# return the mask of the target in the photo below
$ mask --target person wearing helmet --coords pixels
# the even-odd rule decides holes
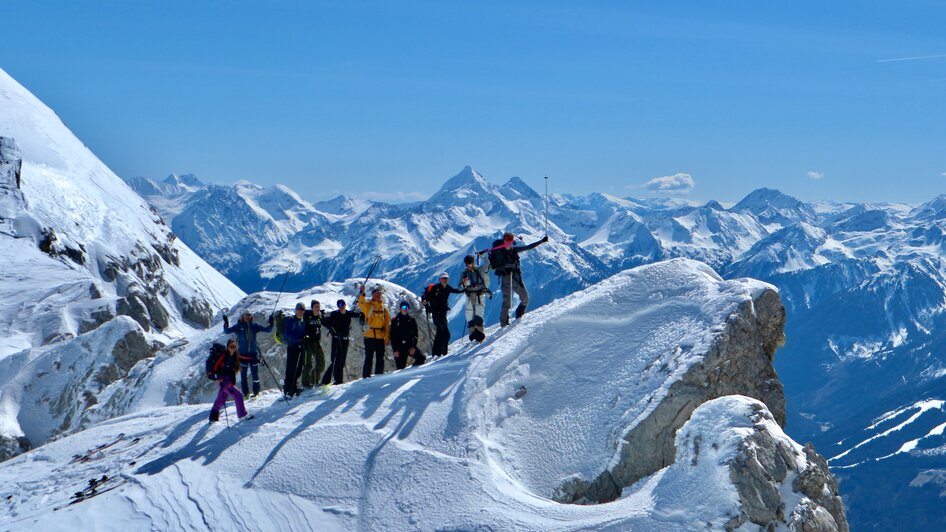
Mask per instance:
[[[390,343],[390,315],[381,298],[382,294],[380,287],[375,287],[372,291],[372,296],[370,300],[365,299],[365,286],[361,286],[358,304],[365,320],[364,340],[365,344],[365,357],[362,375],[365,379],[372,376],[372,360],[374,360],[374,374],[384,374],[384,360],[385,346]]]
[[[526,311],[529,299],[528,293],[522,280],[519,253],[531,250],[549,240],[547,235],[532,244],[521,246],[514,246],[515,236],[510,232],[505,232],[501,241],[495,241],[492,249],[480,253],[489,253],[489,261],[496,274],[500,278],[502,291],[502,303],[500,315],[500,324],[503,328],[509,324],[509,314],[513,291],[519,298],[520,302],[515,312],[516,319],[521,318]]]
[[[417,321],[409,314],[410,306],[407,301],[400,301],[399,306],[399,311],[391,322],[391,343],[396,369],[405,369],[409,356],[414,359],[414,366],[418,366],[424,363],[426,359],[417,347],[418,335]]]
[[[446,271],[439,275],[439,282],[428,286],[421,300],[427,313],[432,316],[436,331],[431,350],[431,357],[446,355],[451,336],[446,315],[449,310],[449,294],[458,294],[463,292],[449,285],[449,275]]]

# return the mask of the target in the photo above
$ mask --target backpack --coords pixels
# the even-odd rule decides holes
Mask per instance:
[[[512,260],[510,252],[506,247],[499,247],[504,244],[504,240],[500,239],[493,242],[492,249],[489,253],[488,256],[490,267],[495,270],[497,275],[504,275]]]
[[[225,357],[227,353],[227,348],[223,345],[219,343],[214,343],[210,348],[208,357],[205,362],[205,375],[212,380],[217,380],[217,373],[224,365]]]
[[[487,292],[491,294],[490,287],[490,277],[488,272],[492,265],[488,262],[487,263],[476,267],[474,271],[478,272],[483,284],[483,285]]]

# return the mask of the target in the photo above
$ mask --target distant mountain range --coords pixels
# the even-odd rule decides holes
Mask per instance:
[[[885,530],[945,524],[946,512],[934,503],[946,488],[945,424],[946,331],[946,195],[919,206],[897,204],[807,203],[772,189],[758,189],[728,209],[715,200],[702,205],[680,200],[643,200],[598,194],[550,196],[548,232],[552,241],[523,256],[524,276],[537,307],[629,267],[680,256],[705,261],[728,278],[753,277],[779,286],[788,312],[787,343],[775,359],[789,401],[788,433],[800,441],[813,440],[840,476],[854,530]],[[283,185],[266,188],[247,183],[226,186],[206,185],[193,176],[171,176],[160,182],[137,177],[127,182],[153,205],[180,238],[246,292],[277,287],[285,270],[291,272],[286,286],[293,290],[362,275],[376,255],[381,255],[380,277],[418,291],[444,269],[457,276],[463,255],[486,247],[506,229],[531,242],[545,234],[544,198],[517,176],[498,186],[467,166],[426,201],[405,206],[342,197],[311,204]],[[452,327],[456,336],[464,330],[457,305]],[[494,298],[486,321],[496,322],[499,304]]]

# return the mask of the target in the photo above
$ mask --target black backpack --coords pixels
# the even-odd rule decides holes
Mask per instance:
[[[227,352],[227,348],[223,345],[219,343],[214,343],[210,348],[208,357],[205,362],[205,375],[212,380],[217,380],[218,377],[217,372],[223,368]]]
[[[504,245],[504,240],[500,239],[493,242],[492,249],[488,254],[488,258],[491,268],[495,271],[497,275],[504,275],[512,260],[510,251],[504,247],[498,247]]]

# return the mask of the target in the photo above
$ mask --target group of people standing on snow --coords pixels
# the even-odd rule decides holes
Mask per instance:
[[[383,373],[386,347],[390,344],[397,369],[404,369],[411,358],[415,367],[428,360],[418,347],[418,324],[410,314],[411,307],[407,301],[401,301],[393,318],[384,304],[381,287],[374,287],[369,299],[362,284],[355,310],[349,310],[345,300],[337,300],[335,310],[326,315],[318,301],[312,300],[308,310],[302,302],[296,304],[293,315],[283,318],[280,337],[285,344],[287,353],[283,392],[288,398],[298,395],[300,391],[317,385],[342,384],[354,318],[362,322],[365,353],[362,378]],[[514,234],[508,232],[489,249],[476,253],[480,255],[488,254],[488,260],[479,266],[474,256],[466,255],[458,289],[451,286],[448,272],[441,273],[438,281],[425,289],[421,301],[436,330],[429,355],[436,357],[446,355],[451,338],[447,318],[450,294],[466,294],[465,316],[471,342],[484,341],[485,296],[491,296],[489,270],[493,270],[500,280],[502,296],[500,326],[508,326],[513,292],[520,298],[514,317],[521,318],[527,310],[529,295],[522,280],[519,253],[531,250],[548,240],[548,235],[529,245],[516,246]],[[210,416],[210,422],[218,421],[221,408],[231,396],[237,405],[238,419],[247,416],[243,399],[250,394],[250,377],[252,381],[252,398],[260,392],[259,365],[267,363],[261,358],[257,338],[259,333],[272,333],[275,316],[270,316],[267,327],[254,322],[253,315],[248,310],[232,327],[224,314],[224,334],[234,334],[225,348],[215,343],[206,364],[206,375],[220,384]],[[327,367],[321,341],[323,330],[331,335],[330,362]],[[241,374],[241,390],[236,389],[236,372]]]

